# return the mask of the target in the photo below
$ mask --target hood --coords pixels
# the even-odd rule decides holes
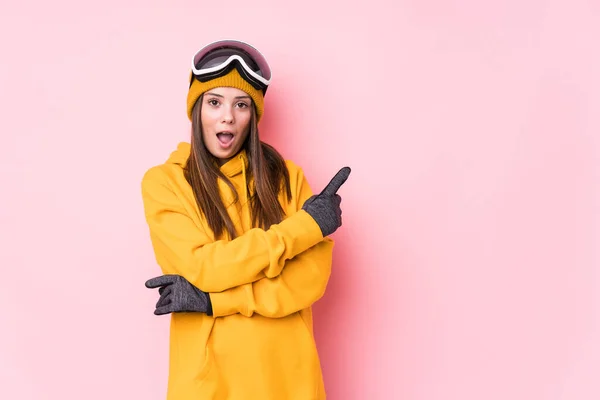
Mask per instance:
[[[246,152],[243,148],[239,153],[226,163],[220,167],[221,172],[228,177],[233,177],[242,173],[245,175],[248,164]],[[167,164],[174,164],[183,168],[186,166],[191,150],[191,144],[186,142],[180,142],[175,150],[171,154],[167,160]]]
[[[191,144],[184,142],[180,142],[177,147],[170,155],[166,163],[169,164],[173,164],[181,166],[183,168],[187,163],[191,150]]]

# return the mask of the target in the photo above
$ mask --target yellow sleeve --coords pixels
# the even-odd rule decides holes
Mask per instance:
[[[255,313],[266,317],[275,318],[283,317],[309,307],[323,296],[331,273],[333,241],[329,238],[325,238],[321,242],[299,254],[286,262],[283,271],[276,278],[263,278],[253,283],[247,284],[218,293],[210,293],[214,318],[239,313],[250,318]],[[298,187],[296,197],[297,201],[296,208],[300,209],[305,200],[311,196],[312,192],[301,170],[299,168]]]
[[[195,224],[168,183],[164,172],[157,168],[152,168],[146,173],[142,181],[142,190],[144,209],[157,262],[165,274],[177,274],[182,276],[195,286],[206,292],[218,292],[258,280],[264,277],[273,278],[279,275],[286,262],[323,240],[319,226],[309,214],[301,209],[280,223],[267,230],[254,228],[233,240],[214,240]]]
[[[250,318],[254,313],[273,318],[280,318],[309,307],[323,296],[331,273],[331,258],[333,243],[332,239],[326,238],[321,242],[292,259],[287,261],[285,267],[279,276],[272,278],[263,278],[253,283],[243,285],[218,293],[210,293],[214,318],[239,313]]]

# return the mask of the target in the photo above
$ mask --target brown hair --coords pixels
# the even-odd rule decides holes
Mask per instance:
[[[286,200],[290,201],[292,196],[291,191],[289,173],[283,157],[271,146],[259,140],[255,105],[252,101],[252,113],[250,123],[250,131],[243,145],[248,159],[248,169],[246,185],[250,193],[249,201],[250,205],[252,226],[267,229],[273,224],[281,222],[284,216],[284,211],[278,200],[278,196],[281,190],[285,190]],[[220,237],[225,230],[231,239],[237,236],[234,225],[222,201],[217,184],[218,179],[222,179],[233,192],[235,201],[239,201],[238,195],[233,185],[229,180],[220,170],[216,158],[209,152],[204,144],[201,119],[201,113],[203,98],[203,94],[195,104],[192,113],[192,127],[191,152],[184,173],[186,179],[191,186],[199,209],[204,216],[215,237]],[[250,180],[253,179],[253,184],[250,188]]]

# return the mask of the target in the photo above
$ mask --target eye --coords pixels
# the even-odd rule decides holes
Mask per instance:
[[[246,108],[250,106],[246,103],[244,102],[240,102],[236,104],[238,105],[237,106],[240,108]]]
[[[208,104],[213,106],[217,106],[219,105],[219,101],[213,98],[214,99],[209,99],[207,102]]]

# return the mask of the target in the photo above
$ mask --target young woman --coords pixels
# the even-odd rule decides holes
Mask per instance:
[[[192,130],[191,143],[180,143],[165,163],[149,169],[141,180],[145,213],[156,258],[164,275],[149,280],[145,286],[159,289],[160,297],[155,310],[156,315],[171,313],[168,400],[248,399],[273,400],[322,400],[325,395],[319,359],[314,341],[311,305],[323,296],[330,275],[333,243],[328,236],[341,226],[340,196],[336,192],[348,177],[351,169],[343,167],[322,192],[314,196],[299,166],[284,159],[274,148],[260,141],[257,125],[264,112],[264,95],[270,82],[271,72],[265,59],[255,48],[243,42],[228,40],[209,44],[194,55],[187,105]]]

